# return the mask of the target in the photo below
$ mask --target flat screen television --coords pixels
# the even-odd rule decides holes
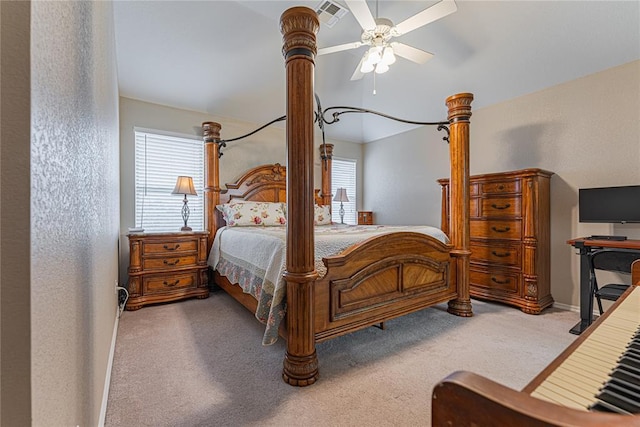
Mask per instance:
[[[604,187],[598,188],[587,188],[579,189],[579,221],[583,223],[640,223],[640,185],[634,185],[632,186]]]

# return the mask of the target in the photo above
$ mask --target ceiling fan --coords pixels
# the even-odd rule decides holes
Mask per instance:
[[[456,11],[457,6],[454,0],[443,0],[396,25],[388,18],[374,18],[365,0],[344,0],[348,7],[362,28],[363,32],[359,41],[318,49],[318,55],[323,55],[358,48],[362,46],[369,46],[359,63],[350,80],[358,80],[364,77],[364,74],[374,71],[379,74],[386,72],[396,59],[396,55],[417,63],[422,64],[434,56],[430,53],[402,43],[391,40],[416,29],[446,16]]]

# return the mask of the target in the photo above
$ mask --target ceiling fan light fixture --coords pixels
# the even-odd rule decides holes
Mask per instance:
[[[364,60],[360,69],[360,72],[364,74],[371,72],[375,69],[375,65],[367,62],[365,61]]]
[[[391,46],[387,46],[384,50],[381,61],[385,64],[389,65],[393,64],[396,60],[395,53],[394,55],[393,49]]]
[[[367,59],[366,57],[365,62],[369,64],[374,65],[378,64],[382,59],[381,50],[381,48],[377,47],[372,47],[368,50],[367,55]]]
[[[375,70],[376,74],[382,74],[388,71],[389,70],[389,66],[385,63],[384,62],[380,62],[375,66]]]

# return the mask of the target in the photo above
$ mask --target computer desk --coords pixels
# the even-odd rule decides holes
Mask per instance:
[[[619,240],[593,239],[586,237],[572,239],[567,241],[567,243],[579,250],[580,260],[580,321],[569,332],[578,335],[588,327],[592,322],[592,316],[590,312],[594,308],[590,301],[592,298],[590,286],[590,274],[589,257],[590,253],[596,250],[605,248],[618,249],[628,249],[640,251],[640,240]]]

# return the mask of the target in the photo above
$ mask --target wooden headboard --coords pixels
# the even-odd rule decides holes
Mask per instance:
[[[262,201],[267,202],[279,202],[286,203],[286,167],[278,163],[262,165],[251,169],[245,173],[234,183],[226,183],[226,190],[220,191],[220,203],[227,203],[233,200]],[[325,199],[321,195],[321,189],[314,189],[314,195],[315,203],[319,205],[325,204]],[[330,205],[330,198],[327,203]]]
[[[268,202],[287,202],[286,193],[286,167],[278,163],[258,166],[247,171],[233,183],[228,183],[225,185],[226,189],[222,189],[219,193],[219,203],[222,204],[240,200]],[[319,205],[331,204],[330,191],[328,198],[321,195],[321,189],[314,189],[314,202]],[[216,208],[214,215],[216,216],[215,224],[217,229],[226,224],[221,214]],[[213,233],[215,236],[215,229]]]
[[[278,163],[259,166],[249,170],[245,173],[234,183],[230,183],[226,184],[226,190],[221,190],[220,195],[220,204],[227,203],[233,200],[243,200],[273,202],[281,202],[286,203],[286,168]]]
[[[209,232],[208,251],[211,247],[217,230],[225,224],[220,212],[216,209],[216,205],[227,203],[231,200],[266,201],[287,203],[286,192],[287,184],[286,167],[277,163],[259,166],[246,171],[236,182],[225,184],[226,189],[220,188],[219,179],[220,156],[221,124],[214,122],[203,122],[202,127],[205,152],[205,186],[204,190],[205,206],[205,230]],[[321,189],[314,189],[314,202],[320,205],[331,205],[331,180],[333,144],[324,143],[319,146],[321,163]]]

